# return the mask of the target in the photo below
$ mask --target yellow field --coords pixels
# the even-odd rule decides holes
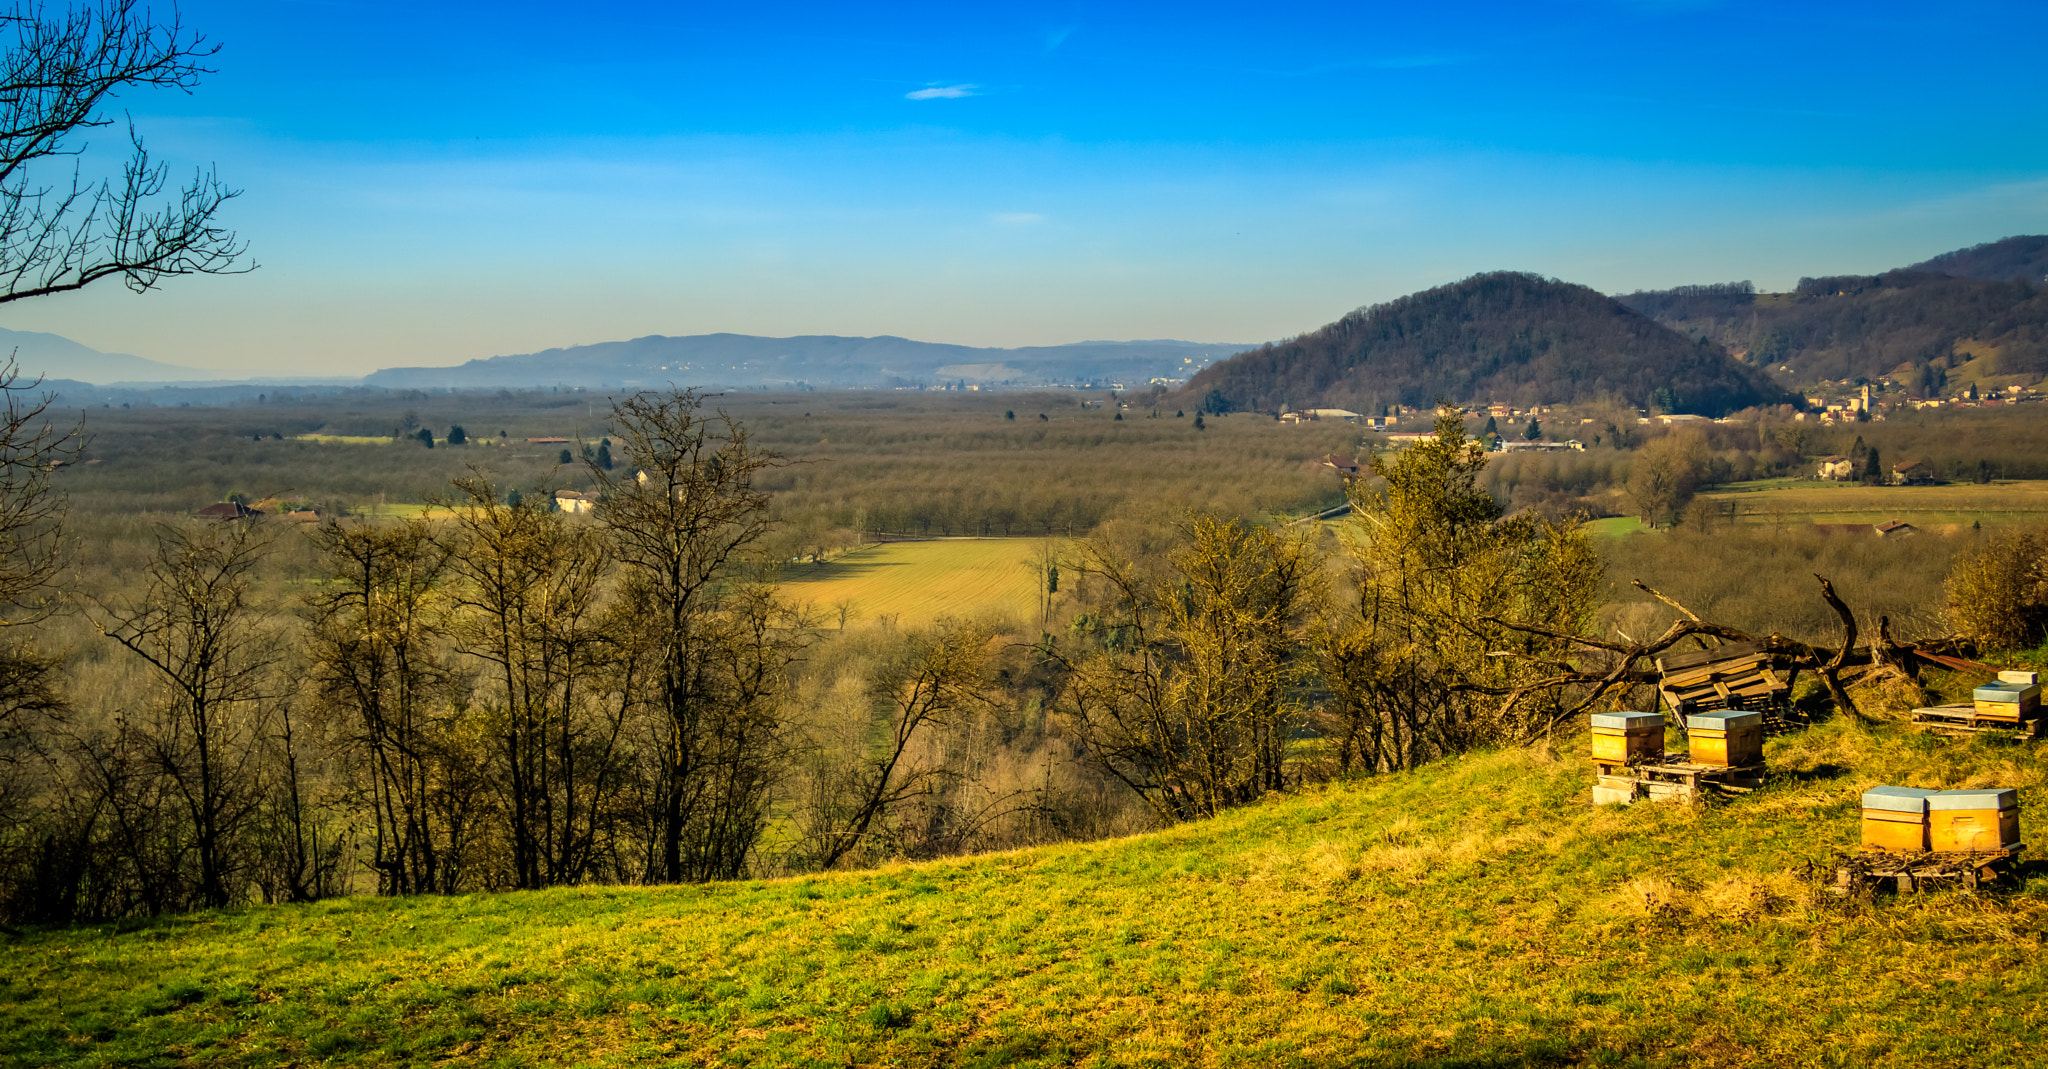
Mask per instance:
[[[316,442],[323,444],[368,445],[388,445],[396,440],[390,436],[359,436],[315,434],[294,435],[295,440]]]
[[[1762,525],[1780,523],[1876,523],[1897,518],[1921,527],[1978,522],[2002,524],[2048,522],[2048,481],[1999,481],[1988,484],[1880,487],[1812,480],[1772,480],[1701,493],[1704,500],[1735,505],[1737,521]]]
[[[1038,538],[964,538],[873,545],[821,564],[794,564],[783,574],[783,594],[790,602],[811,606],[829,627],[837,622],[839,604],[851,603],[848,625],[891,619],[899,626],[918,626],[946,616],[972,616],[991,611],[1009,612],[1025,623],[1035,622],[1038,587],[1033,559],[1045,543],[1065,540]]]

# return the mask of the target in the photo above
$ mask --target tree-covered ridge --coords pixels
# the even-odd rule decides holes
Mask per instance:
[[[2024,281],[1990,281],[1909,268],[1878,275],[1801,278],[1794,293],[1757,295],[1747,282],[1633,293],[1619,298],[1621,303],[1679,332],[1723,345],[1761,367],[1785,367],[1797,380],[1896,377],[1931,394],[1940,392],[1951,370],[1980,355],[1994,358],[1974,376],[2048,376],[2048,290]]]
[[[2048,235],[2020,235],[1945,253],[1914,265],[1908,270],[1934,272],[1957,277],[1993,281],[2007,281],[2022,279],[2035,283],[2048,282]]]
[[[1426,405],[1438,400],[1507,402],[1528,405],[1620,397],[1633,404],[1712,415],[1782,399],[1782,393],[1761,373],[1737,364],[1718,344],[1694,342],[1589,288],[1525,273],[1497,271],[1359,310],[1317,331],[1235,356],[1194,376],[1188,388],[1198,396],[1216,395],[1233,407],[1267,410],[1288,406],[1335,405],[1371,412],[1389,404]]]

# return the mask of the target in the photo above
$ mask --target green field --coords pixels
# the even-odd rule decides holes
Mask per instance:
[[[1063,539],[1025,538],[962,538],[880,544],[852,551],[821,564],[791,564],[782,577],[782,594],[789,602],[810,606],[836,623],[838,604],[851,603],[848,623],[890,620],[901,626],[918,626],[945,616],[969,616],[990,611],[1013,614],[1019,620],[1035,622],[1038,586],[1033,559],[1046,543],[1063,544]]]
[[[1622,516],[1591,520],[1586,522],[1585,527],[1589,534],[1602,537],[1616,537],[1650,530],[1638,516]]]
[[[1802,882],[1803,867],[1855,842],[1857,793],[1874,783],[2022,787],[2023,830],[2048,827],[2043,751],[1894,734],[1838,723],[1769,744],[1774,780],[1760,792],[1709,807],[1591,808],[1583,743],[1467,756],[1410,773],[1303,791],[1215,819],[1127,839],[807,878],[660,889],[601,887],[419,899],[350,899],[26,933],[0,947],[0,1065],[1201,1065],[2027,1066],[2048,1063],[2048,878],[2037,864],[2021,891],[1973,896],[1945,891],[1841,909]]]
[[[1701,493],[1700,499],[1735,507],[1737,521],[1752,524],[1877,523],[1896,518],[1925,528],[1946,525],[2033,523],[2048,521],[2048,481],[2000,481],[1982,485],[1972,484],[1886,487],[1813,480],[1774,479],[1726,486]]]

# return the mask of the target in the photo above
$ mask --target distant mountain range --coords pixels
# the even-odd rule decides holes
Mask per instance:
[[[127,354],[101,352],[56,334],[0,329],[0,357],[12,351],[19,372],[26,376],[101,384],[116,382],[162,382],[218,380],[224,377],[221,373],[177,366]]]
[[[1791,400],[1791,396],[1761,371],[1736,361],[1717,343],[1695,341],[1587,287],[1524,273],[1496,271],[1359,310],[1312,333],[1235,356],[1194,376],[1185,390],[1207,406],[1262,410],[1333,406],[1375,413],[1384,405],[1426,406],[1440,399],[1454,402],[1563,403],[1612,399],[1671,411],[1718,415],[1747,406]]]
[[[1053,384],[1144,385],[1156,379],[1178,382],[1211,363],[1245,347],[1241,344],[1174,341],[1085,342],[1046,347],[984,348],[914,341],[898,337],[807,336],[775,338],[724,333],[692,336],[655,336],[475,360],[453,367],[390,368],[368,375],[366,384],[396,388],[510,388],[533,387],[640,388],[676,384],[724,388],[738,387],[821,388],[936,385],[1019,387]]]
[[[96,350],[53,334],[0,329],[0,354],[14,351],[21,373],[59,380],[107,384],[204,384],[234,393],[282,383],[378,389],[635,389],[677,384],[717,389],[1089,385],[1135,389],[1163,381],[1236,407],[1421,405],[1442,397],[1461,401],[1568,402],[1603,398],[1711,414],[1786,397],[1783,386],[1824,380],[1893,379],[1929,395],[1965,387],[2040,381],[2048,370],[2048,237],[2035,234],[1981,244],[1876,275],[1803,278],[1791,294],[1758,293],[1748,282],[1687,286],[1610,298],[1582,286],[1513,271],[1484,274],[1357,311],[1310,334],[1260,347],[1167,340],[1081,343],[1024,348],[984,348],[883,337],[706,335],[654,336],[481,359],[455,366],[387,368],[359,380],[275,377],[232,382],[219,373]]]

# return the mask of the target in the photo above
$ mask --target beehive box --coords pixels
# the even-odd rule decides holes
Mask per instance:
[[[1987,852],[2013,849],[2020,845],[2017,792],[2011,789],[1943,790],[1928,798],[1929,818],[1929,847],[1936,852]]]
[[[2005,681],[2001,680],[1975,688],[1972,692],[1976,716],[2015,722],[2032,717],[2038,708],[2040,685]]]
[[[1929,818],[1928,799],[1940,792],[1934,790],[1889,786],[1879,786],[1863,793],[1861,800],[1862,849],[1904,853],[1926,851],[1929,847]]]
[[[1693,764],[1723,767],[1740,767],[1760,764],[1763,759],[1763,720],[1762,713],[1729,710],[1692,714],[1685,717],[1690,743],[1690,760]]]
[[[1998,674],[1998,681],[2031,686],[2040,684],[2039,672],[2031,670],[2001,670]]]
[[[1591,717],[1592,737],[1592,756],[1597,761],[1632,763],[1640,760],[1657,759],[1663,755],[1664,719],[1660,713],[1619,712],[1595,714]]]

